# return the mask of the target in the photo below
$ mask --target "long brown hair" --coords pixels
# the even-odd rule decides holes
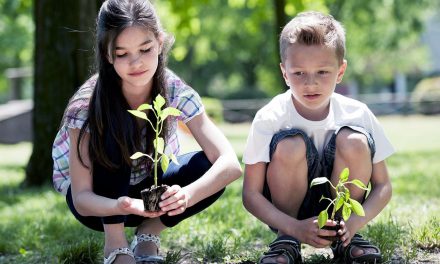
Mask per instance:
[[[88,128],[90,133],[89,154],[91,164],[97,163],[109,169],[115,169],[124,163],[131,165],[130,155],[141,148],[141,130],[136,119],[126,111],[131,108],[122,93],[121,79],[108,59],[107,55],[115,56],[115,41],[118,35],[125,29],[132,26],[139,26],[153,32],[157,39],[160,34],[164,34],[158,18],[152,4],[146,0],[106,0],[101,7],[97,20],[96,45],[95,50],[98,75],[97,81],[89,103],[89,116],[80,131],[77,149],[79,158],[82,164],[85,165],[80,154],[80,144]],[[160,54],[156,71],[153,77],[153,85],[151,98],[155,98],[159,94],[166,98],[167,92],[165,76],[166,54],[167,48],[164,48]],[[141,150],[152,154],[154,133],[151,127],[147,125],[145,143],[146,149]],[[115,156],[108,153],[109,148],[116,148],[121,154]],[[161,135],[166,141],[167,122],[165,122]],[[151,110],[148,117],[155,123],[156,119]],[[164,46],[169,42],[165,40]]]

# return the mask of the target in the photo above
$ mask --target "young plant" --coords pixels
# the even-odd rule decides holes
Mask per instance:
[[[327,177],[321,177],[313,179],[310,185],[310,187],[328,182],[335,191],[336,194],[334,199],[327,198],[322,196],[320,200],[329,200],[330,203],[325,210],[321,211],[318,217],[318,224],[321,229],[325,226],[328,219],[335,220],[335,215],[338,210],[342,208],[342,218],[346,221],[348,220],[352,212],[360,216],[365,216],[364,210],[361,204],[357,201],[351,198],[350,197],[350,192],[346,185],[352,184],[362,189],[367,191],[369,189],[360,180],[356,179],[348,181],[349,175],[349,168],[344,168],[339,176],[339,180],[336,186],[333,185]],[[329,219],[328,210],[331,205],[333,205],[333,210]]]
[[[172,116],[180,116],[181,111],[175,108],[171,107],[162,108],[166,103],[164,98],[160,94],[153,100],[153,105],[147,104],[142,104],[135,110],[127,110],[136,117],[146,120],[150,125],[155,133],[155,137],[153,141],[154,151],[153,156],[140,152],[135,153],[129,158],[133,159],[137,159],[141,157],[147,157],[153,162],[154,184],[149,190],[146,189],[141,192],[145,207],[145,210],[150,211],[156,211],[160,209],[157,204],[160,196],[167,188],[163,189],[159,192],[152,195],[151,192],[158,187],[158,181],[157,177],[158,171],[158,167],[159,161],[163,173],[167,170],[170,160],[177,164],[179,164],[174,154],[172,153],[168,155],[164,153],[165,147],[165,142],[163,138],[159,136],[163,128],[163,124],[167,117]],[[157,121],[154,125],[145,112],[147,110],[152,111],[156,118]],[[147,198],[148,195],[154,196],[153,197]],[[151,207],[148,207],[147,203],[151,204]],[[152,201],[147,201],[149,199]]]

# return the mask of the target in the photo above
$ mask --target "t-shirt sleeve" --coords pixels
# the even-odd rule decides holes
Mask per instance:
[[[269,151],[270,143],[274,134],[273,127],[269,119],[263,119],[259,111],[255,117],[252,123],[243,155],[242,163],[249,164],[255,164],[259,162],[270,162]]]
[[[167,78],[169,94],[170,94],[170,106],[174,107],[178,109],[182,112],[181,116],[177,118],[185,123],[189,121],[196,116],[204,112],[204,107],[201,98],[197,92],[191,87],[184,82],[177,76],[173,73],[169,72]]]
[[[395,152],[395,150],[388,138],[386,136],[385,132],[383,128],[377,119],[372,112],[368,109],[369,116],[371,127],[371,131],[375,144],[375,154],[373,157],[373,164],[375,164],[379,162],[384,160],[390,156]]]

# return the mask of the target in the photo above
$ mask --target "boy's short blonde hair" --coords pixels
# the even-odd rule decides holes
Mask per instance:
[[[323,45],[335,49],[337,58],[340,64],[342,64],[345,54],[345,31],[341,24],[330,15],[326,15],[319,12],[311,11],[300,13],[289,22],[283,29],[280,38],[280,52],[281,60],[284,64],[286,57],[286,51],[289,45],[295,43],[307,45]]]

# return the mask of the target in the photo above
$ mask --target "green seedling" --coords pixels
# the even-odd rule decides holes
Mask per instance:
[[[352,184],[364,190],[368,190],[364,183],[357,179],[352,180],[348,182],[349,174],[349,168],[344,168],[339,176],[339,181],[335,187],[328,178],[324,177],[319,177],[312,180],[310,187],[328,182],[335,191],[335,198],[331,199],[323,196],[321,197],[320,201],[325,200],[331,201],[325,210],[321,211],[318,217],[318,224],[321,229],[326,225],[328,219],[335,220],[335,215],[338,210],[342,208],[342,217],[346,222],[352,213],[353,212],[360,216],[365,216],[364,210],[361,204],[357,201],[351,198],[350,197],[350,192],[346,185]],[[328,210],[331,205],[333,205],[333,210],[329,219]]]
[[[153,157],[147,154],[140,152],[136,152],[129,158],[133,159],[137,159],[144,156],[152,160],[154,167],[154,186],[157,186],[157,177],[158,163],[160,162],[161,167],[163,172],[167,170],[170,160],[177,164],[179,164],[174,154],[168,155],[164,153],[165,147],[165,143],[163,138],[159,136],[163,128],[163,124],[167,117],[172,116],[180,116],[181,111],[175,108],[171,107],[162,108],[166,103],[164,98],[160,94],[153,100],[153,105],[147,104],[143,104],[139,106],[136,110],[127,110],[132,114],[137,117],[146,120],[150,125],[155,133],[155,138],[153,142],[154,150],[154,155]],[[157,121],[155,125],[149,120],[147,114],[143,111],[152,110],[156,118]]]

